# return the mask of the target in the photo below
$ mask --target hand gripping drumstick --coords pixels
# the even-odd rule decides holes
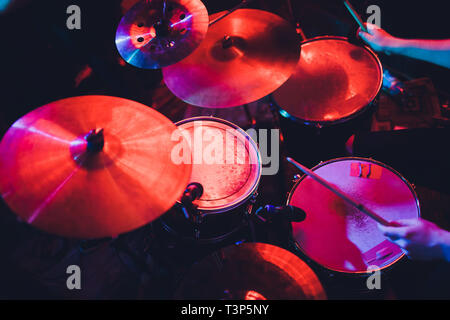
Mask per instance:
[[[350,13],[356,21],[362,30],[363,31],[367,33],[368,31],[363,22],[361,18],[351,4],[346,0],[344,2],[344,4]]]
[[[362,204],[357,202],[341,191],[335,186],[334,186],[318,175],[311,170],[305,167],[291,158],[287,156],[286,160],[295,166],[300,170],[317,182],[325,187],[350,204],[365,214],[379,223],[385,226],[389,226],[394,227],[399,225],[395,222],[393,223],[389,222],[371,210],[367,208]]]

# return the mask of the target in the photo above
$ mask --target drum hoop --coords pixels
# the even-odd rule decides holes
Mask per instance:
[[[377,87],[376,94],[372,97],[367,105],[363,107],[354,113],[346,117],[341,118],[337,120],[329,120],[315,121],[303,119],[294,116],[290,114],[280,106],[276,100],[273,96],[273,92],[270,96],[270,98],[275,105],[278,106],[279,110],[278,112],[284,117],[290,120],[309,126],[314,126],[325,127],[334,125],[344,123],[357,117],[369,109],[377,98],[381,90],[383,82],[383,67],[380,60],[374,51],[369,47],[365,45],[361,45],[359,46],[369,52],[375,60],[379,68],[380,72],[380,80]],[[301,46],[307,43],[323,40],[339,40],[350,43],[348,37],[336,36],[331,36],[320,36],[308,39],[301,42],[300,45]]]
[[[419,217],[421,216],[421,212],[419,199],[411,183],[403,176],[397,171],[391,167],[379,161],[373,159],[360,157],[341,157],[322,162],[311,169],[313,172],[319,168],[331,163],[349,160],[362,161],[370,162],[374,164],[378,165],[390,171],[399,177],[408,187],[412,193],[416,204],[418,216]],[[321,267],[331,271],[346,274],[370,274],[372,271],[359,271],[349,272],[330,268],[326,267],[319,263],[308,254],[304,250],[301,245],[298,241],[294,239],[294,241],[303,254],[304,254],[318,265]],[[290,192],[287,200],[286,205],[289,205],[292,197],[300,183],[308,176],[304,175],[295,183]],[[391,267],[400,260],[405,257],[405,253],[402,253],[399,257],[387,265],[378,270],[384,270]]]
[[[176,126],[178,127],[186,123],[197,121],[211,121],[221,123],[226,125],[234,129],[238,132],[249,141],[249,145],[251,145],[256,153],[258,161],[257,171],[257,178],[252,187],[244,198],[238,199],[231,203],[221,207],[212,209],[210,208],[198,207],[198,209],[202,214],[207,215],[227,212],[235,209],[246,202],[257,193],[261,177],[262,167],[261,156],[258,145],[244,130],[235,124],[226,120],[220,118],[209,116],[199,116],[185,119],[175,123]]]

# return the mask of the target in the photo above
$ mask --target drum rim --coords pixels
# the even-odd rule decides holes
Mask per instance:
[[[339,124],[344,123],[351,120],[356,118],[365,112],[369,109],[380,94],[383,82],[383,67],[381,62],[377,54],[369,47],[365,45],[358,45],[362,48],[369,52],[375,60],[379,68],[380,72],[380,80],[376,92],[377,92],[370,100],[367,104],[354,113],[348,116],[335,120],[326,120],[316,121],[305,119],[300,118],[292,115],[287,112],[276,100],[274,96],[275,91],[270,94],[270,98],[273,103],[279,108],[278,113],[285,118],[308,126],[315,126],[321,128]],[[347,37],[339,36],[326,35],[324,36],[319,36],[315,37],[305,40],[300,43],[300,47],[307,43],[324,40],[338,40],[346,42],[352,44]]]
[[[221,213],[230,211],[235,209],[249,200],[252,196],[256,194],[258,189],[262,173],[262,164],[260,151],[258,145],[251,136],[246,133],[242,128],[231,122],[221,118],[210,116],[198,116],[181,120],[174,124],[178,127],[186,123],[198,121],[209,121],[221,123],[230,127],[236,130],[244,137],[249,141],[253,148],[256,152],[258,163],[257,167],[258,169],[257,178],[252,187],[245,197],[238,199],[231,203],[225,206],[221,206],[217,208],[206,208],[199,206],[198,210],[205,215]],[[179,201],[176,202],[180,203]]]
[[[327,161],[321,162],[317,165],[310,169],[314,171],[328,164],[334,163],[336,162],[352,160],[357,161],[363,161],[370,162],[374,164],[378,165],[390,171],[396,175],[407,185],[415,199],[415,203],[417,208],[417,213],[419,218],[421,217],[421,213],[420,202],[416,192],[412,184],[402,175],[397,171],[388,165],[376,160],[370,158],[356,157],[339,157]],[[374,271],[352,271],[354,272],[340,270],[327,267],[318,262],[308,254],[306,252],[298,241],[294,237],[294,241],[299,249],[299,250],[315,263],[321,267],[331,271],[336,272],[343,274],[369,274]],[[293,195],[301,182],[308,176],[304,174],[294,185],[289,193],[286,205],[289,205]],[[383,270],[387,269],[391,267],[400,260],[406,256],[403,251],[402,254],[396,259],[387,265],[383,267],[379,268],[379,270]]]

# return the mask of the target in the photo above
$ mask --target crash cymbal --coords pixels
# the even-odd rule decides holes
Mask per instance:
[[[193,52],[203,40],[207,32],[209,20],[207,10],[200,0],[146,0],[138,3],[131,8],[121,20],[116,33],[116,46],[123,59],[130,64],[137,67],[147,69],[158,69],[179,62]]]
[[[171,142],[171,136],[176,127],[171,121],[156,111],[139,103],[125,99],[105,96],[85,96],[65,99],[48,104],[29,113],[13,124],[0,143],[0,189],[1,195],[10,208],[23,220],[47,232],[63,236],[86,239],[113,236],[132,230],[153,221],[169,209],[181,195],[187,185],[191,172],[190,165],[176,165],[171,160],[171,152],[175,142]]]
[[[221,249],[194,266],[187,274],[177,291],[176,299],[203,299],[248,300],[309,299],[326,299],[326,295],[322,286],[314,272],[300,258],[288,251],[272,245],[260,243],[245,243]]]
[[[163,69],[164,80],[167,86],[174,94],[187,103],[202,107],[221,108],[237,106],[255,101],[271,93],[284,83],[294,71],[298,62],[300,52],[299,43],[295,29],[285,20],[274,14],[264,11],[253,9],[239,9],[210,27],[204,41],[190,56],[176,64]],[[212,21],[226,12],[222,12],[211,16]]]

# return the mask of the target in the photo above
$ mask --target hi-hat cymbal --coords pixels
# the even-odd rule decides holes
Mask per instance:
[[[44,231],[63,236],[86,239],[113,236],[130,231],[153,221],[173,206],[187,185],[191,172],[191,165],[176,165],[171,159],[171,152],[174,146],[171,137],[176,127],[171,121],[156,111],[142,104],[125,99],[105,96],[85,96],[65,99],[48,104],[29,113],[13,124],[0,143],[0,188],[1,196],[13,211],[25,221]]]
[[[239,9],[210,27],[202,44],[189,56],[178,63],[163,69],[164,80],[167,86],[174,94],[187,103],[198,106],[216,108],[237,106],[255,101],[273,92],[287,80],[294,71],[298,62],[300,51],[298,37],[295,30],[287,21],[276,15],[265,11],[253,9]],[[212,21],[226,12],[222,12],[211,16]]]
[[[260,243],[246,243],[221,249],[194,266],[188,273],[176,293],[176,299],[206,299],[245,300],[314,299],[326,299],[326,295],[320,282],[310,267],[294,254],[286,250],[272,245]]]
[[[146,69],[156,69],[176,63],[188,56],[199,46],[207,33],[209,21],[207,9],[200,0],[152,0],[139,2],[130,9],[121,20],[116,33],[116,45],[120,54],[125,61],[134,66]]]

